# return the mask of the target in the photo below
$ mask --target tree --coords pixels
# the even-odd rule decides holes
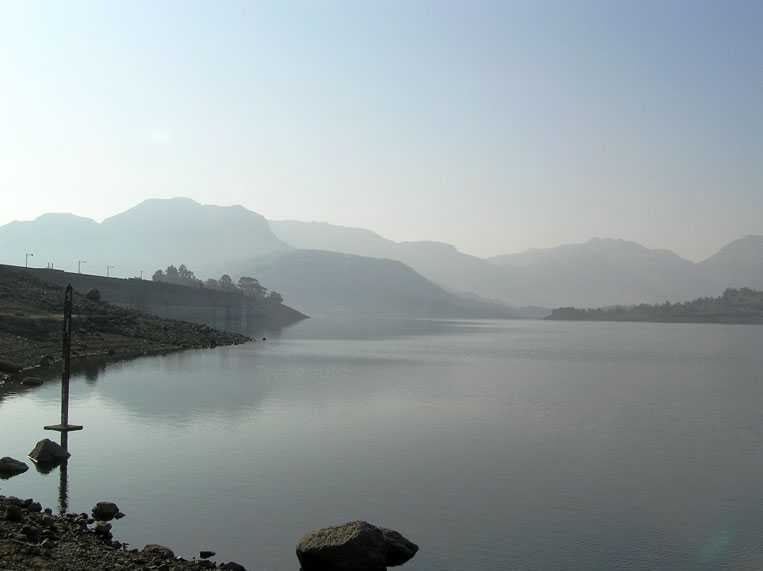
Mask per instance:
[[[174,265],[169,265],[166,270],[166,281],[173,283],[179,283],[180,277],[178,270]]]
[[[257,279],[251,277],[243,276],[238,280],[238,288],[241,289],[244,295],[257,298],[263,298],[267,290],[261,285]]]
[[[279,304],[283,303],[283,298],[281,294],[275,291],[271,290],[267,298],[270,302],[277,304]]]
[[[152,277],[152,281],[157,282],[162,282],[166,280],[166,278],[164,272],[160,269],[154,273]]]
[[[218,281],[210,278],[211,279],[207,279],[204,286],[210,289],[220,289],[220,286]]]
[[[193,272],[188,269],[184,264],[181,264],[178,269],[179,279],[184,282],[195,282],[196,278]]]
[[[224,290],[229,291],[235,290],[236,288],[232,280],[231,276],[227,274],[223,274],[219,279],[219,283],[220,289]]]

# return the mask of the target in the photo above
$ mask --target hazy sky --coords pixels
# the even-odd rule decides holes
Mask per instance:
[[[668,247],[687,257],[702,258],[739,235],[763,232],[763,1],[511,1],[243,2],[205,1],[41,2],[0,0],[0,223],[33,218],[46,211],[69,211],[101,220],[148,197],[188,196],[204,203],[242,204],[268,217],[326,221],[371,228],[392,239],[433,239],[451,242],[470,253],[489,255],[604,236],[632,239],[653,247]]]

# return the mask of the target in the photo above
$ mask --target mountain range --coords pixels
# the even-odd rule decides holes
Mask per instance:
[[[400,260],[433,281],[452,291],[470,292],[518,306],[556,307],[561,306],[595,307],[620,304],[672,302],[717,294],[727,287],[761,287],[763,283],[763,236],[747,236],[731,243],[706,260],[696,263],[681,257],[669,250],[647,248],[637,243],[618,239],[593,238],[585,242],[492,257],[486,259],[465,254],[449,244],[437,242],[394,242],[367,230],[313,222],[271,221],[270,226],[280,239],[297,248],[309,247],[360,255]]]
[[[33,252],[35,265],[44,266],[51,261],[56,267],[77,270],[77,260],[86,260],[83,272],[104,273],[107,264],[115,266],[114,274],[129,277],[172,264],[184,263],[201,277],[254,274],[266,286],[281,292],[290,304],[309,313],[344,311],[410,315],[475,317],[506,316],[511,313],[507,306],[586,307],[685,300],[717,294],[727,287],[763,288],[763,236],[748,236],[732,242],[704,261],[694,263],[668,250],[652,249],[624,240],[595,238],[583,243],[486,258],[468,255],[449,244],[438,242],[394,242],[366,229],[338,226],[320,222],[272,221],[240,206],[225,207],[202,205],[187,198],[162,200],[152,199],[100,223],[69,214],[47,214],[28,222],[13,222],[0,228],[0,262],[20,265],[26,252]]]

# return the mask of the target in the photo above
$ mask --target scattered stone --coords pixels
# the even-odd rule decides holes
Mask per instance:
[[[10,457],[4,457],[0,459],[0,478],[6,478],[20,474],[28,470],[28,464]]]
[[[242,565],[238,563],[234,562],[228,562],[221,565],[220,569],[228,571],[246,571],[246,568]]]
[[[34,526],[28,525],[24,525],[21,530],[21,533],[26,537],[29,542],[34,543],[38,543],[40,539],[41,534],[41,530]]]
[[[118,506],[112,502],[98,502],[95,507],[91,509],[93,517],[96,521],[110,521],[116,517],[120,512]]]
[[[215,556],[215,552],[206,550],[202,550],[204,551],[200,551],[200,558],[203,559],[208,559],[214,556]]]
[[[43,384],[43,380],[38,377],[25,377],[22,381],[22,385],[27,386],[39,386]]]
[[[332,527],[316,530],[304,536],[297,545],[296,552],[303,571],[351,571],[355,570],[374,571],[386,571],[386,546],[382,530],[364,521],[355,521]]]
[[[175,557],[174,552],[170,549],[164,546],[156,544],[147,544],[143,549],[143,553],[149,556],[158,556],[165,559],[174,559]]]
[[[386,548],[385,561],[387,567],[390,567],[402,565],[415,556],[419,549],[417,545],[410,541],[397,531],[385,528],[380,528],[384,538]]]
[[[111,524],[104,522],[100,521],[95,524],[94,533],[99,537],[106,541],[110,542],[113,537],[111,531],[112,527]]]
[[[21,522],[23,519],[23,513],[21,509],[18,505],[12,504],[7,504],[5,508],[5,513],[4,520],[12,522]]]
[[[43,439],[36,444],[33,450],[29,453],[29,457],[38,464],[45,465],[50,465],[59,463],[69,458],[70,454],[62,447],[57,443],[49,439]]]
[[[0,360],[0,372],[9,373],[13,374],[21,371],[22,367],[17,364],[6,361]]]

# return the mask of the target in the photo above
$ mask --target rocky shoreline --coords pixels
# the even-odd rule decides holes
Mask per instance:
[[[149,569],[165,571],[196,571],[204,569],[222,569],[230,571],[243,571],[246,567],[234,562],[217,563],[201,556],[213,557],[213,552],[202,552],[199,559],[188,560],[175,556],[171,549],[160,545],[148,545],[141,549],[132,549],[126,544],[112,538],[111,524],[94,508],[94,514],[89,515],[85,513],[57,515],[31,499],[0,496],[0,569],[11,571],[19,571],[32,569],[70,571],[144,570]]]
[[[113,502],[99,502],[90,513],[55,514],[32,499],[0,496],[0,568],[4,571],[23,571],[32,569],[64,571],[102,571],[113,570],[200,571],[204,569],[218,569],[230,571],[246,571],[245,566],[233,561],[218,563],[213,561],[214,551],[199,551],[199,557],[189,560],[176,556],[170,548],[157,544],[149,544],[138,550],[113,538],[111,520],[125,517]],[[375,526],[362,520],[310,532],[298,541],[296,552],[302,571],[384,571],[389,567],[402,565],[415,556],[419,547],[396,531]]]

